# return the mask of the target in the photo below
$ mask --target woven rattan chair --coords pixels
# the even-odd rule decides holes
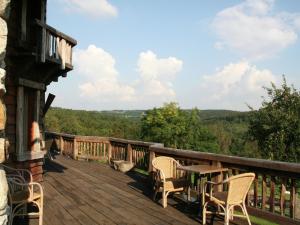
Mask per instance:
[[[21,169],[17,169],[6,166],[4,167],[7,172],[7,179],[9,187],[9,195],[8,197],[10,208],[9,225],[12,225],[14,218],[18,216],[39,216],[39,225],[42,225],[43,221],[43,190],[42,186],[38,183],[32,181],[32,175],[29,170]],[[35,209],[31,212],[29,212],[29,205],[31,205],[30,209]]]
[[[206,190],[207,185],[210,185],[210,193],[206,193],[206,196],[209,198],[207,202],[205,202],[203,209],[203,224],[206,224],[206,214],[211,214],[216,213],[225,216],[224,221],[225,219],[225,225],[229,225],[229,219],[233,219],[233,217],[242,217],[247,218],[248,224],[251,225],[251,223],[247,211],[245,203],[246,196],[255,177],[255,173],[246,173],[234,176],[233,176],[222,182],[218,183],[210,182],[206,182],[205,189]],[[219,192],[213,193],[212,191],[214,185],[222,185],[224,184],[228,184],[228,192]],[[207,206],[211,203],[217,205],[219,210],[221,208],[223,212],[216,212],[208,211]],[[234,214],[234,206],[238,206],[242,209],[243,215]]]
[[[153,200],[155,200],[158,192],[162,192],[162,205],[165,209],[167,206],[167,196],[168,198],[169,193],[174,192],[185,191],[183,190],[187,187],[188,181],[184,178],[179,178],[181,179],[176,178],[176,168],[181,165],[174,159],[170,157],[161,156],[153,159],[152,164],[154,168],[155,170],[156,168],[154,191]]]
[[[9,177],[16,176],[20,178],[18,179],[23,179],[24,181],[25,182],[29,183],[33,181],[32,174],[29,170],[25,169],[14,168],[3,164],[1,165],[3,166],[6,173],[6,176]]]

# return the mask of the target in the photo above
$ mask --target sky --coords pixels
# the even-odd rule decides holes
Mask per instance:
[[[73,50],[73,60],[74,70],[68,73],[67,78],[62,78],[48,86],[47,91],[56,95],[53,106],[87,110],[148,109],[159,107],[168,102],[177,102],[181,108],[216,109],[224,109],[246,111],[249,105],[255,108],[259,108],[266,93],[264,87],[270,87],[272,82],[280,87],[283,74],[289,85],[293,84],[296,89],[300,90],[300,63],[299,59],[300,49],[300,1],[290,0],[229,0],[225,1],[213,0],[191,0],[187,1],[177,0],[64,0],[52,0],[48,3],[47,20],[48,24],[76,39],[78,44]]]

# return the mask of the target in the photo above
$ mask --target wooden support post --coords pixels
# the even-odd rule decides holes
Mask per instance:
[[[127,154],[126,161],[128,161],[132,163],[132,148],[131,144],[128,144],[127,147]]]
[[[256,172],[255,176],[254,185],[254,207],[257,207],[258,203],[258,175]]]
[[[296,199],[297,195],[296,190],[296,183],[295,179],[291,179],[291,183],[290,196],[290,217],[293,219],[295,219],[295,215],[296,203]]]
[[[63,154],[64,146],[64,141],[62,136],[60,136],[60,154]]]
[[[280,212],[283,217],[285,214],[285,207],[286,209],[285,198],[286,188],[287,180],[286,178],[282,178],[281,181],[281,188],[280,203]]]
[[[27,147],[24,142],[24,136],[26,137],[27,133],[24,134],[24,87],[20,86],[18,87],[17,100],[17,105],[16,132],[16,152],[17,156],[19,156],[23,154]]]
[[[221,171],[221,173],[217,175],[214,179],[214,182],[218,183],[223,181],[223,174]],[[215,185],[214,187],[214,191],[217,192],[222,192],[223,190],[223,186],[219,185]],[[217,161],[213,161],[212,164],[212,165],[217,167],[222,168],[222,166],[221,162]]]
[[[112,147],[111,142],[108,142],[108,163],[111,164],[112,152]]]
[[[76,160],[77,160],[78,153],[78,149],[76,137],[74,137],[73,144],[73,159]]]
[[[275,202],[275,177],[273,176],[271,176],[270,189],[270,206],[269,211],[274,213],[275,207],[274,208]]]
[[[22,41],[26,41],[27,37],[27,9],[28,7],[27,0],[23,0],[22,3],[22,7],[21,24],[21,39]]]
[[[264,210],[266,206],[266,201],[267,195],[266,197],[267,191],[266,176],[267,175],[263,175],[262,184],[262,209]]]
[[[148,175],[149,180],[149,183],[152,188],[154,185],[155,179],[154,174],[155,176],[154,172],[155,172],[152,165],[152,161],[155,157],[155,152],[154,152],[149,149],[149,165],[148,170],[149,176]]]
[[[149,151],[149,166],[148,171],[149,173],[153,172],[152,160],[155,158],[155,152],[154,152],[150,150]]]

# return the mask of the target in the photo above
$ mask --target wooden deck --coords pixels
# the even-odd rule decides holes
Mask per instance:
[[[130,225],[175,224],[184,224],[197,225],[202,224],[201,219],[197,214],[197,207],[189,206],[184,202],[170,198],[169,197],[167,209],[163,209],[160,204],[152,201],[150,197],[152,191],[143,183],[143,178],[133,173],[125,174],[114,170],[107,165],[95,162],[77,161],[65,157],[59,156],[53,161],[47,163],[43,184],[45,194],[44,209],[44,225],[100,225]],[[31,219],[28,221],[15,221],[15,224],[37,224],[37,219]],[[222,218],[216,218],[209,224],[223,224]],[[246,224],[244,220],[236,219],[230,224]]]

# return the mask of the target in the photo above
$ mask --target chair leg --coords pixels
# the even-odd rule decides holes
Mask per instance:
[[[168,192],[163,190],[162,195],[162,204],[163,208],[166,208],[167,206],[167,200]]]
[[[39,219],[39,225],[43,225],[43,212],[40,212]]]
[[[159,187],[156,187],[152,198],[154,202],[156,200],[157,192],[158,194]]]
[[[232,208],[230,210],[230,218],[229,216],[230,220],[233,220],[234,208],[234,206],[232,206]]]
[[[43,225],[43,200],[41,200],[40,210],[39,208],[40,211],[39,216],[39,225]]]
[[[225,220],[224,224],[227,225],[229,225],[229,212],[230,214],[229,210],[230,211],[228,207],[227,205],[224,213],[225,215],[224,221]]]
[[[202,214],[202,224],[205,225],[206,223],[206,210],[207,204],[204,204],[203,208],[202,211],[203,209]]]
[[[249,225],[251,225],[251,222],[246,208],[245,204],[242,204],[242,209],[243,213],[246,217]]]
[[[190,186],[188,186],[187,191],[187,199],[189,203],[191,200],[191,190]]]

